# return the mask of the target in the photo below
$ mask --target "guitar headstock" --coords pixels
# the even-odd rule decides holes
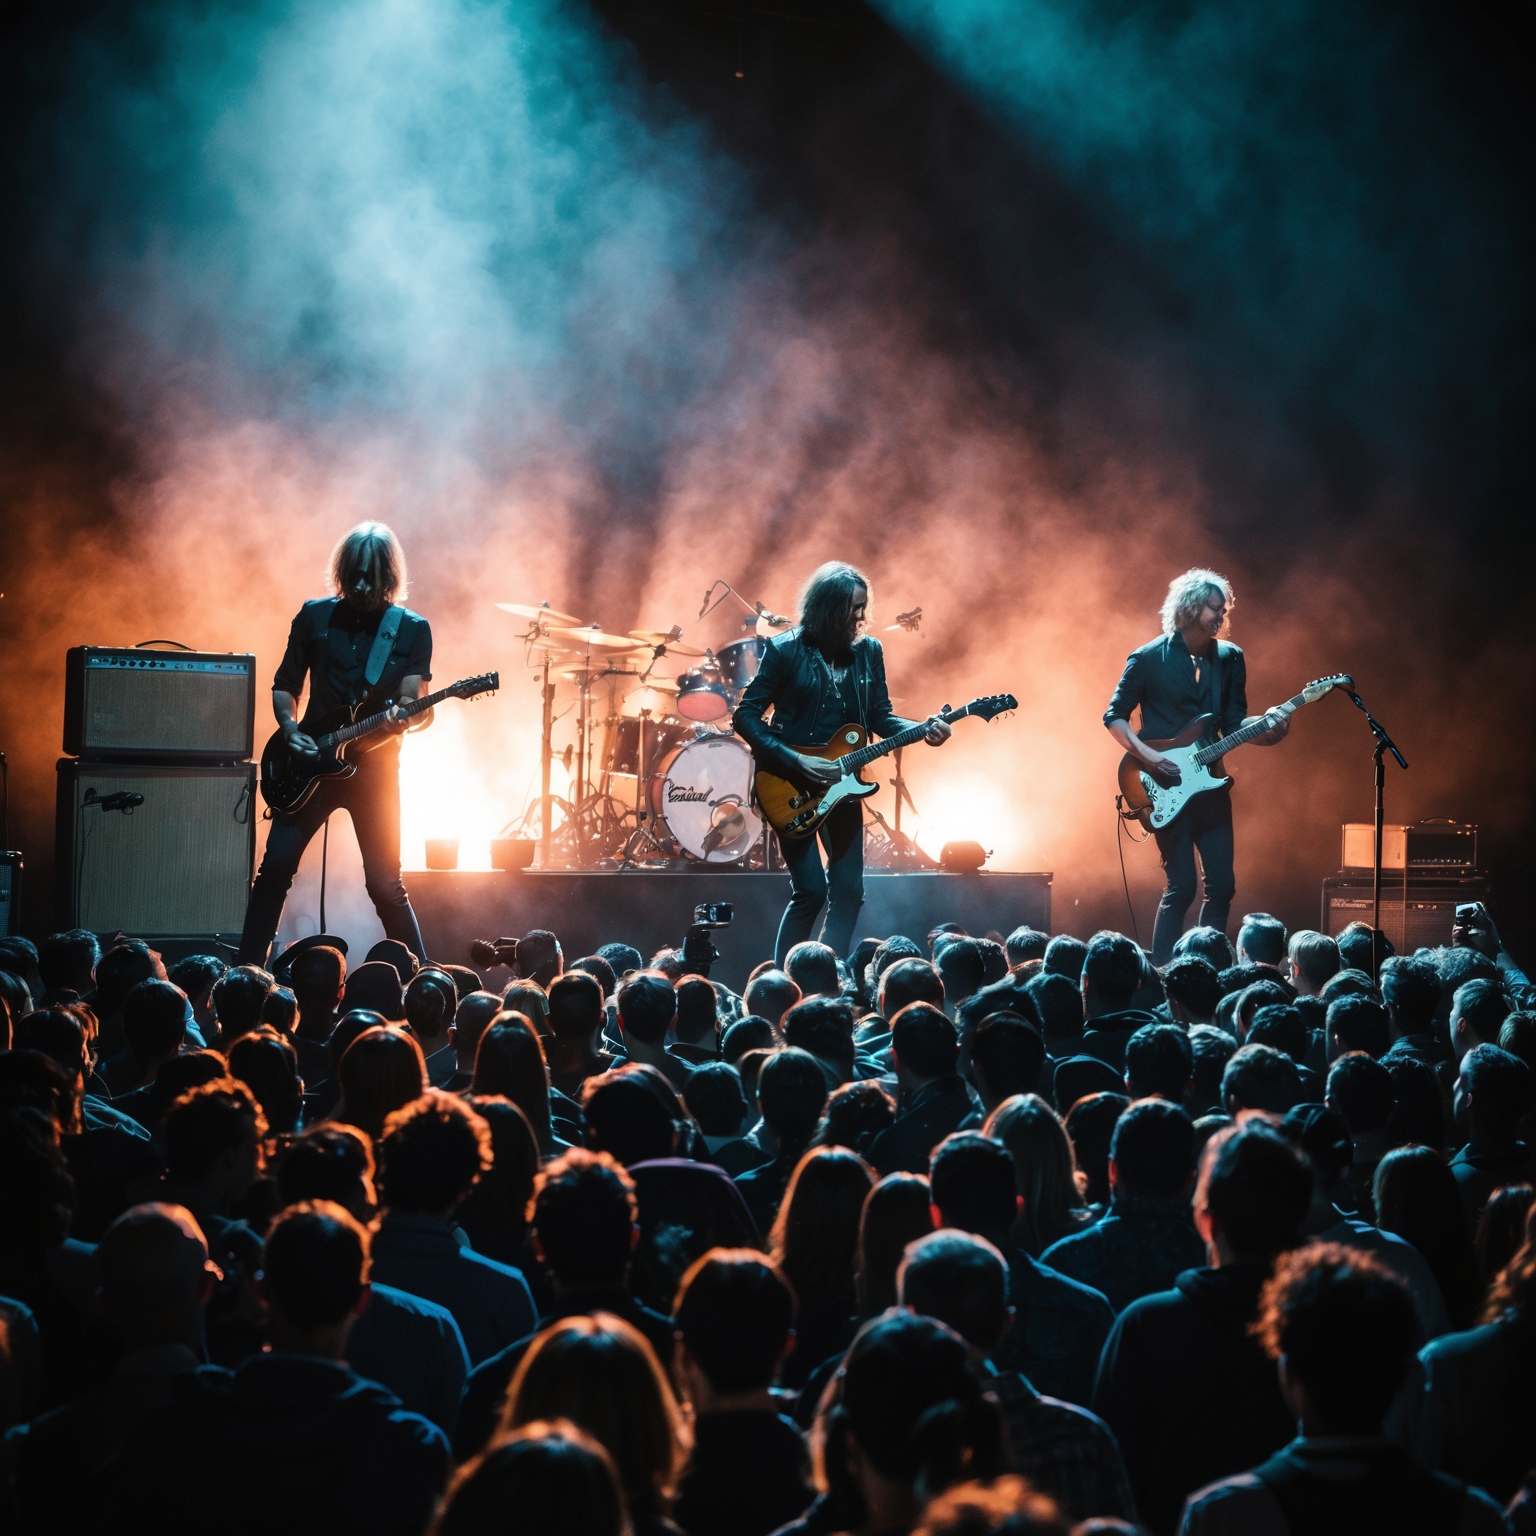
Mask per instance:
[[[999,694],[978,698],[965,707],[964,713],[989,721],[1002,714],[1017,710],[1019,701],[1011,694]]]
[[[1337,674],[1328,677],[1317,679],[1305,685],[1302,691],[1303,700],[1309,704],[1319,701],[1335,688],[1353,689],[1353,678],[1347,674]]]
[[[450,696],[465,700],[499,689],[499,673],[494,671],[476,677],[462,680],[451,685],[446,691]]]

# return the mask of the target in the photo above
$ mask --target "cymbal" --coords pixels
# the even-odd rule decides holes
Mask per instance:
[[[679,686],[675,679],[653,677],[637,685],[636,691],[642,691],[649,689],[674,695],[679,692]]]
[[[602,631],[596,626],[589,627],[555,627],[552,632],[565,639],[568,644],[580,649],[597,649],[636,652],[641,649],[630,636],[610,634]]]
[[[547,604],[534,605],[501,602],[494,604],[498,609],[521,617],[538,620],[550,625],[580,625],[579,616],[570,615],[553,609]]]
[[[630,638],[641,645],[649,648],[664,647],[669,654],[692,658],[701,657],[707,653],[702,649],[683,645],[673,632],[643,631],[630,631]]]

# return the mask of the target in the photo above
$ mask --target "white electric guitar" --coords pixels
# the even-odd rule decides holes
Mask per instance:
[[[1232,781],[1222,768],[1222,759],[1233,749],[1268,733],[1304,704],[1315,703],[1337,687],[1353,688],[1353,679],[1345,673],[1309,682],[1297,695],[1222,738],[1209,739],[1208,733],[1215,717],[1207,713],[1194,720],[1173,739],[1143,741],[1178,765],[1181,777],[1176,781],[1152,770],[1129,752],[1123,757],[1117,772],[1127,818],[1134,817],[1150,830],[1159,830],[1171,823],[1197,795],[1228,786]]]

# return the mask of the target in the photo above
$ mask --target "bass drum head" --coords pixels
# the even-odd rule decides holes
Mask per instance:
[[[697,669],[681,675],[678,679],[678,697],[675,707],[678,714],[686,719],[697,722],[708,723],[726,719],[731,714],[731,701],[719,671],[714,669]]]
[[[717,657],[723,681],[729,691],[739,696],[758,674],[768,641],[757,635],[727,644],[719,650]]]
[[[680,745],[662,759],[651,782],[651,806],[673,840],[686,855],[701,862],[728,863],[743,857],[762,833],[762,820],[751,804],[753,761],[750,751],[738,737],[721,735],[703,737]]]

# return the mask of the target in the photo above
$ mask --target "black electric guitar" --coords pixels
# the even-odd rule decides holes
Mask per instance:
[[[851,799],[863,799],[876,793],[880,785],[861,780],[858,773],[865,764],[923,739],[929,727],[926,720],[873,745],[863,728],[856,724],[845,725],[828,744],[793,748],[798,753],[833,763],[841,776],[830,784],[805,785],[760,768],[754,778],[754,795],[760,810],[775,830],[790,837],[811,836],[836,806]],[[990,721],[1000,714],[1017,709],[1017,700],[1008,694],[978,698],[958,709],[942,708],[940,718],[952,723],[968,716]]]
[[[390,707],[362,719],[346,708],[334,711],[315,723],[324,734],[310,732],[319,751],[313,756],[291,750],[281,729],[270,738],[262,752],[260,787],[263,799],[274,812],[291,813],[304,805],[323,779],[351,777],[357,770],[349,754],[367,750],[364,739],[382,733],[389,723]],[[448,687],[398,707],[399,716],[409,719],[450,698],[470,699],[499,688],[499,674],[494,672],[456,682]]]

